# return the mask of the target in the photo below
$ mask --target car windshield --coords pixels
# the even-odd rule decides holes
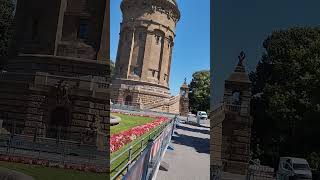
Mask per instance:
[[[293,167],[293,169],[296,170],[309,170],[309,166],[306,164],[295,164],[294,162]]]
[[[208,115],[204,112],[202,112],[201,115]]]

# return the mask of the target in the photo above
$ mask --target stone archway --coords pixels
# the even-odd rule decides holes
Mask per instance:
[[[133,99],[131,95],[127,95],[125,99],[124,105],[125,104],[126,105],[132,105],[132,101]]]
[[[70,122],[70,113],[69,109],[63,106],[59,106],[55,108],[50,112],[49,121],[47,125],[46,135],[47,137],[57,139],[55,138],[63,139],[67,139],[69,122]]]

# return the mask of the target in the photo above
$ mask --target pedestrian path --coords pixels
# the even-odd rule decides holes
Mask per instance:
[[[30,176],[29,176],[17,171],[11,170],[4,168],[0,167],[0,180],[35,180]]]
[[[168,171],[163,170],[159,170],[157,176],[157,180],[209,180],[210,170],[210,147],[209,143],[210,139],[210,130],[209,123],[205,124],[200,127],[188,124],[180,123],[172,140],[172,146],[175,150],[170,150],[170,147],[166,152],[162,161],[169,165]]]

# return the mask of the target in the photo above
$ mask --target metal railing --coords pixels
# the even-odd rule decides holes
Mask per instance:
[[[62,165],[67,164],[84,165],[89,166],[93,166],[106,169],[108,164],[107,155],[108,151],[99,151],[94,145],[84,144],[75,141],[61,140],[58,143],[57,139],[48,138],[40,137],[36,137],[21,135],[0,135],[0,154],[10,157],[15,157],[28,158],[36,160],[43,160],[54,163],[58,163]]]
[[[57,163],[61,165],[73,165],[93,166],[104,170],[109,165],[107,144],[104,150],[98,150],[93,140],[93,143],[86,143],[82,141],[86,134],[87,133],[72,132],[67,128],[58,127],[46,128],[40,128],[28,129],[33,132],[26,134],[21,134],[22,130],[20,126],[17,126],[17,122],[10,122],[10,124],[6,124],[7,128],[6,133],[0,134],[0,155],[11,157],[27,158],[35,160],[40,160],[47,161],[51,163]]]
[[[266,166],[261,165],[252,160],[249,160],[249,162],[247,174],[246,180],[288,180],[292,178],[291,175],[293,174],[282,172],[275,172],[273,168]]]
[[[161,112],[149,110],[143,109],[144,110],[140,109],[137,109],[127,108],[124,106],[117,106],[111,105],[111,111],[114,112],[128,113],[133,114],[144,115],[159,116],[163,116],[172,118],[176,116],[177,114],[170,113],[166,112]]]
[[[123,101],[124,102],[112,102],[111,107],[113,109],[123,109],[135,111],[140,110],[140,104],[131,102],[127,102]]]
[[[214,180],[221,180],[222,176],[223,167],[223,163],[222,165],[218,165],[220,166],[216,165],[214,166],[213,164],[211,167],[210,174],[211,178],[209,179]]]
[[[213,116],[217,113],[218,113],[223,110],[224,110],[224,104],[222,103],[218,105],[211,111],[211,115],[213,115]]]
[[[241,106],[239,105],[229,104],[227,104],[225,105],[227,110],[235,112],[240,112],[241,108]]]
[[[173,119],[172,119],[169,125],[167,125],[161,134],[161,135],[151,142],[150,151],[152,152],[156,152],[151,155],[149,159],[148,166],[149,167],[146,174],[147,174],[146,178],[143,180],[155,180],[157,175],[158,169],[159,171],[160,164],[167,148],[168,147],[175,129],[176,127],[177,119],[175,118]],[[160,147],[158,146],[160,143]]]

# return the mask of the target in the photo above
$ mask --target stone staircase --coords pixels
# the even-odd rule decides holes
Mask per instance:
[[[176,103],[180,100],[180,93],[179,95],[171,97],[170,99],[164,100],[160,100],[146,104],[145,104],[143,109],[150,110],[158,108],[164,106],[168,106],[172,105]]]

